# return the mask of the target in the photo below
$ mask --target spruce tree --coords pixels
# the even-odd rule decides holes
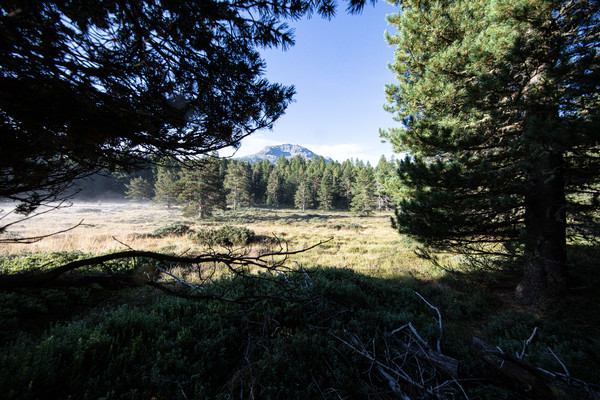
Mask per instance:
[[[277,170],[273,169],[270,174],[268,179],[267,186],[267,204],[277,207],[279,207],[280,202],[281,198],[281,179],[278,174]]]
[[[376,195],[376,188],[374,176],[372,168],[369,166],[363,166],[359,168],[356,179],[352,187],[353,197],[351,203],[351,210],[356,213],[361,214],[367,214],[367,215],[375,209]]]
[[[126,188],[125,197],[130,199],[137,200],[150,200],[154,194],[152,185],[145,179],[141,177],[136,177],[131,179],[130,183],[126,184]]]
[[[196,217],[201,219],[211,215],[215,209],[225,209],[226,206],[225,193],[219,171],[219,158],[215,155],[210,155],[185,166],[180,173],[181,192],[177,200],[183,204],[183,212],[185,216]]]
[[[347,160],[342,163],[342,173],[340,181],[340,196],[342,199],[344,208],[351,210],[352,190],[355,180],[355,166],[351,160]]]
[[[394,187],[392,182],[395,180],[394,159],[390,163],[386,160],[385,156],[381,156],[378,164],[375,170],[376,178],[377,202],[377,210],[380,211],[384,210],[388,212],[393,201],[392,187],[393,189]]]
[[[251,172],[247,163],[240,162],[235,160],[231,160],[228,165],[228,166],[224,182],[224,186],[228,191],[227,198],[229,202],[233,206],[233,210],[237,210],[242,205],[247,205],[250,201],[250,174]]]
[[[166,162],[158,166],[156,180],[154,187],[154,200],[161,203],[165,203],[169,209],[172,204],[176,203],[181,188],[179,184],[178,174],[177,170],[180,168],[173,166],[174,162],[170,162],[166,161]]]
[[[599,27],[600,2],[584,0],[562,1],[521,0],[452,2],[432,0],[394,1],[402,6],[402,12],[387,18],[398,29],[395,35],[387,35],[388,43],[397,46],[393,68],[399,83],[387,86],[388,108],[404,126],[383,133],[398,151],[409,151],[411,156],[399,163],[399,176],[409,197],[401,203],[396,218],[397,227],[433,250],[452,251],[470,255],[491,254],[517,261],[525,271],[516,293],[524,302],[536,303],[549,296],[565,294],[567,287],[567,221],[572,222],[570,233],[599,233],[597,219],[600,157],[599,112],[600,108]]]
[[[323,174],[319,188],[318,192],[318,196],[319,208],[323,210],[328,210],[332,209],[333,205],[333,183],[332,179],[331,174],[327,169]]]
[[[312,201],[312,196],[310,188],[310,183],[306,180],[302,180],[299,184],[295,193],[294,199],[294,203],[296,207],[304,211],[308,208],[312,207],[313,199]]]

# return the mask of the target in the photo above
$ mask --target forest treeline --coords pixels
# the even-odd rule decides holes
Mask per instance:
[[[302,210],[311,209],[347,209],[362,214],[393,208],[393,195],[399,193],[395,176],[396,160],[387,160],[383,155],[376,166],[357,160],[327,161],[321,156],[308,160],[299,155],[289,159],[282,155],[274,164],[266,160],[253,163],[231,159],[223,159],[211,155],[198,160],[182,163],[173,159],[160,161],[134,175],[119,173],[100,175],[81,182],[78,199],[99,199],[105,196],[135,200],[160,202],[169,207],[176,204],[181,205],[186,215],[202,218],[210,215],[216,209],[238,209],[245,206],[295,207]]]

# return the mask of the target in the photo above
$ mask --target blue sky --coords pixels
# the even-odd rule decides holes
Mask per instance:
[[[382,107],[385,102],[384,85],[395,81],[394,74],[387,69],[388,63],[393,61],[394,48],[388,46],[384,39],[384,31],[394,32],[394,28],[388,25],[385,18],[387,14],[398,12],[396,8],[380,0],[375,7],[368,5],[360,15],[348,15],[344,9],[344,2],[340,2],[337,15],[329,21],[317,16],[289,23],[295,30],[296,45],[285,51],[279,49],[263,50],[262,54],[267,63],[266,76],[270,81],[296,86],[295,102],[288,107],[286,114],[276,122],[272,131],[267,130],[255,133],[244,140],[235,157],[253,154],[266,146],[287,143],[303,145],[318,154],[342,161],[352,158],[370,162],[375,165],[383,154],[389,159],[393,154],[390,143],[381,143],[379,129],[399,125]],[[229,155],[224,150],[221,155]]]

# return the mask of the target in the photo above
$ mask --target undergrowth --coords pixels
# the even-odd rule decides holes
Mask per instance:
[[[170,399],[174,398],[219,399],[255,398],[266,399],[332,399],[397,398],[386,381],[376,374],[373,362],[350,347],[347,343],[362,343],[382,360],[384,355],[400,353],[402,349],[395,347],[392,333],[410,322],[428,343],[435,344],[440,334],[436,313],[416,293],[438,308],[443,316],[444,334],[440,343],[444,354],[460,360],[462,369],[476,374],[483,366],[467,354],[470,338],[469,323],[479,323],[485,341],[509,351],[518,351],[535,326],[540,330],[537,340],[528,350],[527,360],[547,369],[557,370],[556,360],[546,351],[549,345],[576,377],[593,381],[599,370],[600,343],[586,332],[560,325],[560,321],[538,318],[527,312],[501,311],[488,295],[472,287],[468,293],[431,285],[416,279],[384,279],[368,277],[347,269],[324,268],[282,277],[277,280],[230,280],[232,297],[255,297],[270,290],[266,285],[283,285],[301,282],[304,288],[304,300],[293,302],[265,299],[245,304],[209,301],[194,301],[165,296],[149,289],[135,289],[119,298],[105,292],[106,301],[98,301],[99,289],[91,288],[61,295],[49,289],[26,293],[13,291],[0,293],[0,305],[4,339],[0,359],[0,392],[8,399],[85,398]],[[462,382],[463,389],[473,398],[516,398],[509,389],[476,382]],[[33,319],[53,316],[40,331],[19,316],[28,315]],[[77,298],[88,307],[79,314],[66,311]],[[456,385],[443,394],[449,398],[462,398],[462,392]],[[408,387],[404,393],[419,398]]]

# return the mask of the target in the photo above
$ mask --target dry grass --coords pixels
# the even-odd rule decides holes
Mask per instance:
[[[130,248],[141,250],[166,251],[180,254],[185,252],[198,253],[206,250],[184,236],[169,236],[162,238],[153,238],[145,236],[157,228],[175,222],[185,222],[195,230],[214,228],[225,225],[244,226],[265,237],[277,237],[288,244],[290,250],[296,250],[329,240],[314,250],[296,255],[293,260],[305,267],[326,266],[347,267],[373,276],[390,277],[408,274],[427,279],[437,274],[428,263],[416,257],[413,252],[414,246],[390,227],[390,213],[379,213],[366,217],[359,217],[349,212],[309,210],[305,212],[291,209],[250,208],[237,212],[222,212],[207,220],[193,221],[183,218],[178,207],[168,209],[164,206],[151,203],[76,203],[71,207],[51,212],[11,227],[9,233],[25,237],[47,234],[68,228],[83,220],[84,225],[71,231],[46,238],[34,244],[0,244],[0,255],[12,254],[26,251],[36,253],[77,250],[87,253],[98,254]],[[253,245],[258,252],[266,244]]]

